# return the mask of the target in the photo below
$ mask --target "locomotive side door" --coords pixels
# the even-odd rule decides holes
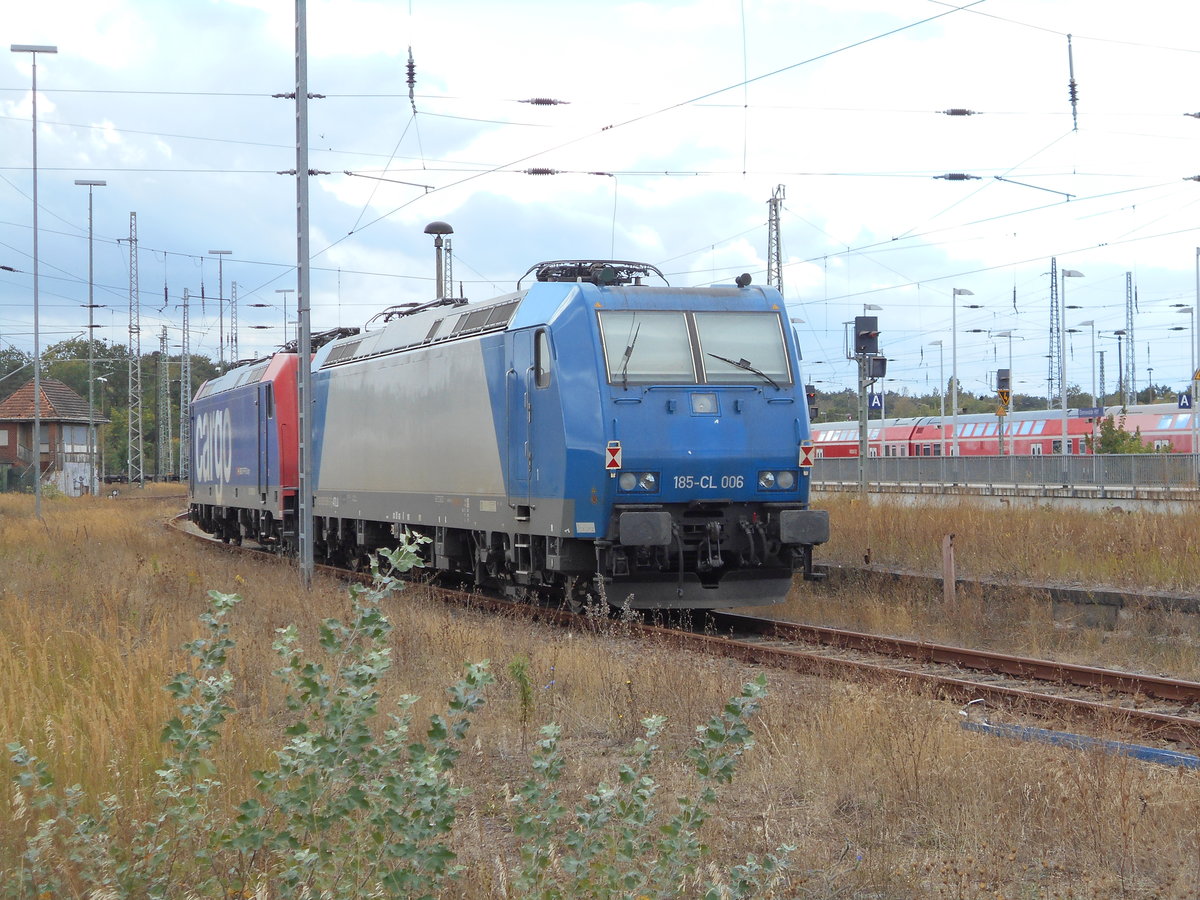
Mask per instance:
[[[270,431],[274,421],[273,396],[272,384],[268,382],[258,386],[257,410],[258,416],[257,443],[258,447],[257,470],[258,489],[260,501],[265,503],[270,483],[270,460],[269,456],[270,440]]]
[[[534,368],[534,330],[524,330],[512,334],[509,365],[506,376],[506,407],[509,505],[528,507],[531,475],[533,470],[533,389],[535,375]]]

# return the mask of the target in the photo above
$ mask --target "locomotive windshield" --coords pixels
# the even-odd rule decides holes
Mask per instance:
[[[657,383],[690,384],[769,384],[776,387],[793,382],[779,315],[774,312],[701,312],[601,310],[599,316],[610,383],[619,385]]]

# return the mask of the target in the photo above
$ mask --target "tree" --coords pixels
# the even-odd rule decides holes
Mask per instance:
[[[28,368],[32,361],[32,357],[24,352],[13,347],[0,348],[0,401],[5,399],[32,377],[32,369]]]
[[[1089,437],[1089,443],[1094,453],[1111,454],[1152,453],[1154,449],[1143,442],[1138,428],[1132,434],[1125,429],[1125,415],[1121,416],[1119,422],[1114,420],[1114,416],[1109,415],[1100,420],[1098,437],[1094,440]]]

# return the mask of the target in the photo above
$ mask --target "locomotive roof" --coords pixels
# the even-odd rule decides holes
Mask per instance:
[[[374,318],[362,334],[334,341],[315,356],[314,367],[324,368],[412,348],[512,329],[522,329],[551,323],[561,311],[576,301],[616,309],[645,308],[651,297],[654,308],[665,309],[695,308],[699,303],[713,309],[783,309],[782,299],[774,288],[725,286],[690,288],[628,284],[602,286],[587,282],[549,281],[535,283],[528,288],[481,301],[446,300],[404,308],[397,306]]]

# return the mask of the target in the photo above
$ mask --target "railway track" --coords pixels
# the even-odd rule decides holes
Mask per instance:
[[[622,623],[622,628],[645,639],[766,667],[825,677],[835,677],[912,687],[952,701],[1004,709],[1016,716],[1070,723],[1138,739],[1200,751],[1200,683],[903,639],[719,611],[698,611],[673,617],[670,624],[637,621]],[[576,628],[595,621],[584,614],[456,590],[439,589],[445,599],[475,608],[494,610]],[[231,552],[255,553],[263,551],[221,543],[177,519],[173,521],[181,533]],[[368,575],[325,567],[319,569],[346,579],[367,580]]]

